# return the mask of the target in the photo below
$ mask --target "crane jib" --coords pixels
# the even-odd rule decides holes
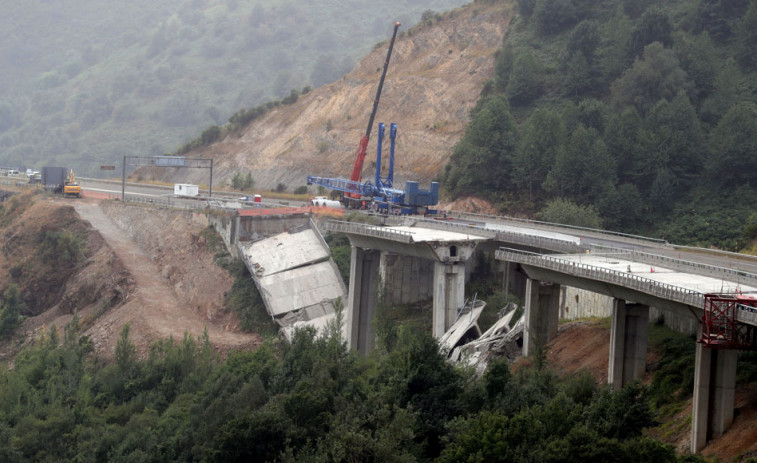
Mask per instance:
[[[366,138],[370,138],[370,134],[379,103],[379,101],[392,52],[398,29],[400,25],[400,22],[395,22],[393,34],[390,43],[379,84],[374,102],[373,108],[369,120],[366,131]]]

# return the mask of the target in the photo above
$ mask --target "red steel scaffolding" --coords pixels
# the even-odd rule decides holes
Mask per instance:
[[[757,296],[737,294],[705,294],[704,299],[704,312],[702,320],[702,334],[700,342],[706,346],[711,348],[745,350],[757,350],[757,327],[739,322],[737,318],[738,311],[757,313]]]

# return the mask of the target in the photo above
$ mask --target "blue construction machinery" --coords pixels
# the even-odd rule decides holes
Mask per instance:
[[[345,207],[352,208],[371,209],[391,214],[425,214],[437,212],[429,208],[438,204],[439,188],[438,182],[431,182],[429,191],[420,189],[418,182],[407,181],[404,190],[393,188],[393,180],[395,146],[397,126],[394,122],[390,124],[390,134],[391,146],[388,170],[386,179],[381,177],[382,160],[382,144],[385,133],[385,123],[378,123],[376,170],[374,183],[337,178],[330,178],[311,176],[307,176],[307,184],[319,185],[342,193],[342,201]]]

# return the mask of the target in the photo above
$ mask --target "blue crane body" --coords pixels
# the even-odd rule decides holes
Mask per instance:
[[[420,189],[418,182],[407,181],[404,191],[393,187],[394,160],[397,125],[393,122],[390,127],[391,148],[387,178],[381,178],[382,161],[381,156],[385,127],[384,123],[379,123],[378,131],[376,171],[374,183],[337,178],[330,178],[311,176],[307,176],[307,185],[313,184],[323,186],[343,193],[343,200],[346,206],[351,207],[350,200],[358,199],[359,207],[369,207],[377,210],[399,214],[412,214],[435,213],[429,207],[438,204],[439,186],[438,182],[431,182],[429,191]]]

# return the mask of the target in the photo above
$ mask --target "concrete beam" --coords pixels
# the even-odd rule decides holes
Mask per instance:
[[[464,263],[455,264],[439,262],[435,262],[434,267],[434,278],[433,285],[434,289],[433,298],[433,336],[440,339],[444,334],[452,325],[455,321],[457,313],[457,309],[463,306],[465,302],[464,295],[465,273],[465,268]]]
[[[531,279],[529,278],[526,283],[525,324],[523,338],[523,355],[528,356],[534,353],[537,346],[543,346],[556,336],[559,317],[560,285]]]
[[[694,397],[693,401],[690,451],[695,453],[703,449],[708,441],[722,435],[733,424],[736,375],[737,351],[733,350],[707,348],[700,343],[696,344]]]
[[[637,379],[642,378],[645,372],[646,362],[647,340],[649,317],[649,307],[642,304],[630,304],[623,300],[615,299],[613,308],[608,368],[608,383],[617,389]]]
[[[549,281],[606,295],[618,299],[634,301],[652,307],[674,311],[684,316],[689,316],[693,320],[701,320],[702,314],[702,308],[688,305],[648,294],[618,285],[603,282],[588,278],[584,278],[526,264],[520,264],[529,278],[542,281]]]
[[[353,246],[351,250],[350,283],[347,310],[345,318],[347,337],[347,344],[349,348],[356,350],[362,355],[368,355],[375,345],[375,332],[373,328],[373,323],[378,295],[378,274],[380,259],[380,251],[368,250]]]

